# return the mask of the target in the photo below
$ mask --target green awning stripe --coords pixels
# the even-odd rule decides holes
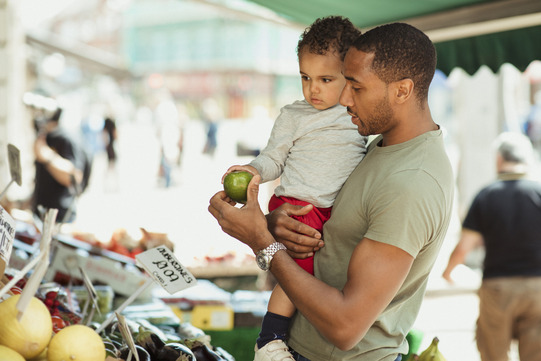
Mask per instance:
[[[438,56],[438,68],[447,75],[456,67],[461,68],[472,76],[482,65],[488,66],[493,72],[497,72],[503,63],[508,63],[513,64],[519,70],[524,71],[533,60],[541,60],[541,26],[536,26],[527,28],[496,33],[438,43],[435,44]]]

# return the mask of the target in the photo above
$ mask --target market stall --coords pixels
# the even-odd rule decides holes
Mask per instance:
[[[101,360],[242,360],[251,357],[240,353],[251,349],[268,297],[268,293],[246,291],[228,292],[209,280],[228,267],[220,267],[217,261],[209,267],[200,265],[192,270],[182,265],[173,253],[174,246],[168,239],[142,229],[142,237],[138,240],[129,239],[123,231],[115,232],[107,244],[93,241],[91,237],[62,232],[56,219],[57,209],[48,209],[43,219],[28,216],[25,211],[0,206],[0,319],[3,325],[0,332],[0,359],[21,360]],[[241,267],[229,272],[221,272],[223,277],[258,276],[253,267]],[[13,180],[6,188],[16,181],[21,172],[16,153],[11,167]]]

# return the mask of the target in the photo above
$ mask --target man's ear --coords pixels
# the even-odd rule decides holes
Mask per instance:
[[[405,102],[409,99],[413,97],[414,86],[414,82],[411,79],[407,78],[402,80],[395,82],[396,91],[395,95],[395,99],[398,104],[401,104]]]

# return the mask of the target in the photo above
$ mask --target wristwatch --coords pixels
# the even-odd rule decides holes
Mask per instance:
[[[256,253],[256,262],[260,269],[266,271],[270,269],[270,264],[273,257],[276,252],[280,250],[284,250],[288,249],[281,243],[279,242],[275,242]]]

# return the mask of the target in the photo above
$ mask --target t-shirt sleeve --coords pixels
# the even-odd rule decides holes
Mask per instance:
[[[421,170],[404,171],[389,177],[379,188],[382,192],[377,192],[371,198],[370,206],[371,210],[368,228],[365,237],[377,241],[393,245],[405,251],[414,257],[422,250],[438,230],[434,228],[441,224],[446,214],[445,206],[442,202],[443,196],[442,190],[433,177]]]
[[[482,196],[483,192],[480,192],[474,199],[472,203],[462,224],[463,228],[466,228],[475,231],[480,232],[482,227],[482,212],[480,212],[480,199]]]

